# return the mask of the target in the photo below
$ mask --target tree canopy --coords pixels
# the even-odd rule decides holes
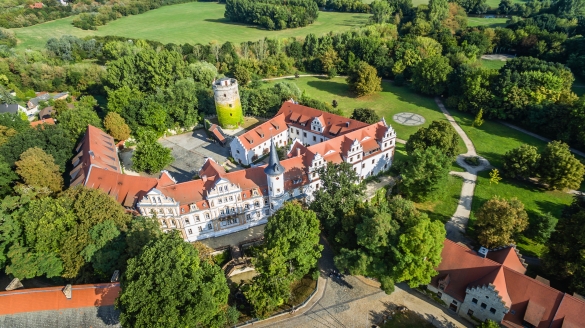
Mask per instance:
[[[402,163],[401,174],[400,191],[409,199],[419,201],[427,199],[438,191],[442,190],[447,180],[451,158],[439,149],[433,146],[425,149],[415,149],[409,157],[406,163]]]
[[[475,225],[478,235],[478,240],[482,246],[493,248],[508,245],[513,242],[513,236],[527,229],[528,223],[528,215],[524,209],[524,205],[517,199],[513,198],[509,200],[503,199],[495,196],[483,204],[475,214],[477,219]]]
[[[433,146],[449,157],[454,157],[458,152],[459,136],[453,127],[447,121],[434,121],[427,127],[423,127],[410,136],[406,144],[406,149],[409,154],[411,154],[417,149],[425,149]]]
[[[381,84],[381,79],[382,78],[378,77],[376,69],[367,63],[362,61],[355,65],[357,66],[348,73],[347,81],[351,90],[359,97],[373,94],[377,92],[382,91]]]
[[[130,136],[130,129],[123,118],[119,114],[115,112],[109,112],[104,119],[104,125],[108,133],[116,140],[127,140]]]
[[[117,308],[121,310],[120,323],[124,326],[167,327],[204,326],[218,327],[226,324],[226,318],[227,302],[229,291],[224,274],[218,266],[207,261],[201,261],[197,250],[191,245],[183,240],[179,233],[174,232],[163,234],[159,239],[150,244],[136,257],[129,259],[127,269],[123,274],[121,282],[123,287],[116,304]]]
[[[380,120],[378,115],[374,110],[367,108],[358,108],[354,109],[350,118],[356,120],[366,123],[370,124],[374,124],[378,122]]]
[[[150,131],[145,131],[142,136],[139,136],[138,144],[132,156],[133,168],[139,171],[145,171],[153,173],[161,171],[166,166],[170,164],[174,159],[171,154],[171,150],[161,145],[158,141],[155,134]]]
[[[538,169],[540,177],[540,181],[548,185],[552,189],[578,189],[584,177],[585,171],[585,166],[571,153],[567,144],[559,141],[551,141],[542,153]]]
[[[25,193],[25,189],[34,189],[34,192],[38,192],[44,194],[55,193],[62,190],[63,184],[63,179],[59,171],[59,166],[55,164],[52,156],[44,152],[41,148],[34,147],[27,150],[20,155],[20,160],[15,163],[16,167],[16,172],[22,179],[24,184],[19,187],[21,193]]]

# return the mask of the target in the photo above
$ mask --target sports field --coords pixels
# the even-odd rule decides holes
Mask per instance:
[[[147,39],[168,43],[199,43],[206,44],[211,41],[239,43],[246,41],[254,41],[265,37],[274,38],[283,38],[297,36],[304,36],[310,33],[322,35],[332,31],[339,32],[366,24],[371,15],[367,14],[328,12],[320,12],[317,21],[307,27],[277,31],[270,31],[247,25],[232,23],[223,18],[225,5],[207,2],[193,2],[177,5],[167,6],[138,15],[125,17],[109,23],[95,31],[88,31],[79,29],[71,25],[74,17],[70,17],[25,28],[13,29],[19,41],[18,49],[42,48],[49,38],[64,35],[72,35],[80,37],[95,35],[103,36],[110,35]]]

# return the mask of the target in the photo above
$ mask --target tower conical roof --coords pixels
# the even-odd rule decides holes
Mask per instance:
[[[271,145],[269,157],[269,163],[267,167],[265,168],[264,172],[268,175],[279,175],[283,174],[285,170],[283,166],[280,164],[276,148],[273,139],[271,139]]]

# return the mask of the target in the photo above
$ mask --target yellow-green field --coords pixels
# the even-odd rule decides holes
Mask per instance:
[[[331,31],[338,32],[365,25],[369,18],[369,14],[326,12],[320,12],[317,21],[307,27],[274,31],[270,31],[247,25],[233,23],[224,18],[224,11],[225,5],[207,2],[194,2],[163,7],[139,15],[124,17],[99,28],[95,31],[88,31],[79,29],[70,24],[75,17],[70,17],[25,28],[13,29],[19,41],[18,49],[37,48],[43,47],[49,38],[65,35],[72,35],[82,37],[94,35],[103,36],[110,35],[153,40],[165,43],[189,43],[193,44],[198,43],[206,44],[212,41],[237,43],[261,39],[265,37],[274,38],[280,38],[304,36],[310,33],[322,35]]]

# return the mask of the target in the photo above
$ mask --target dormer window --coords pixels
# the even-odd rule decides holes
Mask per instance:
[[[203,207],[207,207],[206,203],[203,203]]]

